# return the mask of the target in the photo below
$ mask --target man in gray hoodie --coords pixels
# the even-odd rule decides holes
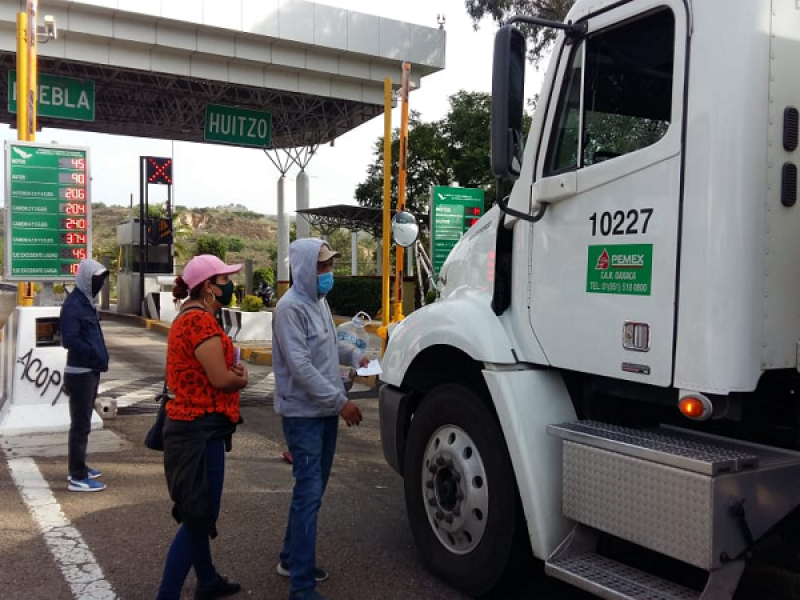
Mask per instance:
[[[317,600],[324,598],[315,590],[316,582],[327,580],[327,573],[316,565],[316,534],[318,513],[331,470],[336,446],[339,415],[350,426],[359,424],[362,418],[360,410],[352,401],[348,400],[338,365],[366,366],[369,362],[356,347],[337,341],[334,322],[325,297],[333,286],[333,259],[340,256],[325,240],[303,237],[290,246],[290,262],[293,285],[277,304],[273,318],[273,368],[275,376],[274,406],[282,421],[284,436],[293,458],[293,474],[295,482],[283,547],[277,569],[279,574],[291,577],[290,600]]]

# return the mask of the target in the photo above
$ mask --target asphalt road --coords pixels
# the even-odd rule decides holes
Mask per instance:
[[[380,447],[376,398],[359,399],[365,419],[359,428],[340,427],[340,441],[334,469],[322,508],[318,533],[318,560],[331,574],[330,580],[320,585],[318,591],[333,599],[461,599],[460,595],[427,572],[419,560],[406,520],[401,479],[385,464]],[[146,449],[141,442],[154,416],[129,409],[106,423],[102,436],[112,435],[120,441],[112,451],[97,452],[98,431],[90,439],[90,465],[102,469],[108,490],[94,494],[67,493],[65,444],[58,444],[34,460],[66,518],[79,533],[117,598],[144,599],[155,597],[166,552],[176,528],[163,477],[162,454]],[[279,457],[284,448],[280,426],[267,395],[269,367],[249,366],[255,392],[251,391],[243,409],[244,423],[235,435],[233,451],[227,455],[227,471],[218,538],[212,542],[212,551],[218,570],[245,587],[238,598],[286,598],[289,582],[275,573],[292,487],[291,467]],[[0,598],[6,600],[50,600],[74,598],[62,572],[77,550],[69,550],[55,560],[11,477],[7,459],[0,462]],[[103,380],[103,394],[135,407],[158,390],[163,369],[165,337],[133,326],[105,320],[103,325],[112,360],[111,370]],[[532,565],[528,575],[499,590],[492,599],[536,598],[583,599],[590,597],[539,575],[540,565]],[[192,598],[194,583],[191,573],[183,597]],[[800,598],[782,591],[761,598]],[[736,598],[760,597],[749,593]]]

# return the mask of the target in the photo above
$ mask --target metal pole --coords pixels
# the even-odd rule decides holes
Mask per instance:
[[[358,232],[354,230],[351,234],[351,276],[358,276]]]
[[[23,141],[28,141],[27,132],[28,118],[27,114],[28,104],[28,43],[27,39],[28,29],[27,13],[21,12],[17,14],[17,62],[16,60],[17,74],[16,94],[17,102],[17,126],[18,140]]]
[[[245,259],[244,264],[245,288],[245,295],[251,295],[254,293],[253,284],[253,259]]]
[[[390,248],[391,240],[390,236],[391,220],[391,164],[392,148],[391,144],[392,126],[392,78],[385,78],[384,83],[384,167],[383,190],[383,225],[381,249],[382,263],[382,328],[384,348],[387,340],[386,329],[390,321]]]
[[[17,87],[16,91],[17,101],[17,127],[18,141],[34,141],[36,125],[32,125],[32,119],[35,119],[36,101],[36,0],[28,0],[26,7],[26,12],[17,13]],[[34,288],[33,282],[18,284],[18,306],[32,306],[33,302]]]
[[[27,5],[27,12],[28,34],[27,41],[28,45],[27,60],[27,84],[28,88],[26,93],[27,103],[27,113],[28,141],[34,141],[36,132],[38,80],[38,64],[37,59],[38,47],[37,24],[38,0],[28,0]]]
[[[145,255],[144,242],[146,230],[145,225],[145,191],[147,185],[145,181],[146,173],[145,163],[146,157],[140,157],[140,190],[139,223],[139,246],[138,250],[139,258],[139,267],[138,271],[139,281],[139,302],[137,314],[141,315],[145,315],[144,306],[144,283]]]
[[[408,102],[410,63],[404,62],[402,66],[401,109],[401,120],[400,143],[398,162],[398,187],[397,212],[405,211],[406,179],[407,171],[408,127],[409,115]],[[404,261],[404,248],[397,245],[395,260],[395,304],[393,317],[396,322],[404,318],[402,309],[403,295]]]
[[[278,262],[276,270],[277,280],[277,292],[279,298],[289,289],[289,252],[290,228],[288,215],[286,211],[285,202],[285,184],[286,180],[285,175],[282,174],[277,183],[278,233]]]
[[[303,168],[296,178],[296,210],[308,209],[310,205],[309,200],[309,177]],[[309,237],[309,223],[305,214],[301,213],[296,213],[296,235],[297,239]]]

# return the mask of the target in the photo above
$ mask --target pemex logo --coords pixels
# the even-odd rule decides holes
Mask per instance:
[[[602,252],[598,258],[596,263],[595,270],[608,270],[610,262],[608,250],[604,248]]]

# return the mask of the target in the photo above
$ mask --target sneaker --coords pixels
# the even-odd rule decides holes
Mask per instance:
[[[326,581],[330,577],[326,570],[318,566],[314,568],[313,573],[314,577],[317,582],[322,582]],[[286,577],[290,577],[290,568],[288,564],[284,562],[280,561],[277,566],[277,573],[282,576]]]
[[[214,583],[207,585],[197,585],[194,596],[195,600],[209,600],[217,598],[226,597],[238,593],[242,588],[241,584],[229,582],[227,578],[219,575],[217,579]]]
[[[96,479],[102,476],[102,471],[98,469],[89,468],[87,469],[88,477],[88,478],[92,479]],[[72,477],[68,475],[66,480],[71,481]]]
[[[70,479],[68,489],[69,491],[82,492],[95,492],[104,490],[106,487],[105,483],[88,478],[80,480],[74,479]]]
[[[323,596],[316,591],[315,588],[310,588],[303,590],[294,592],[289,594],[289,600],[326,600],[326,597]]]

